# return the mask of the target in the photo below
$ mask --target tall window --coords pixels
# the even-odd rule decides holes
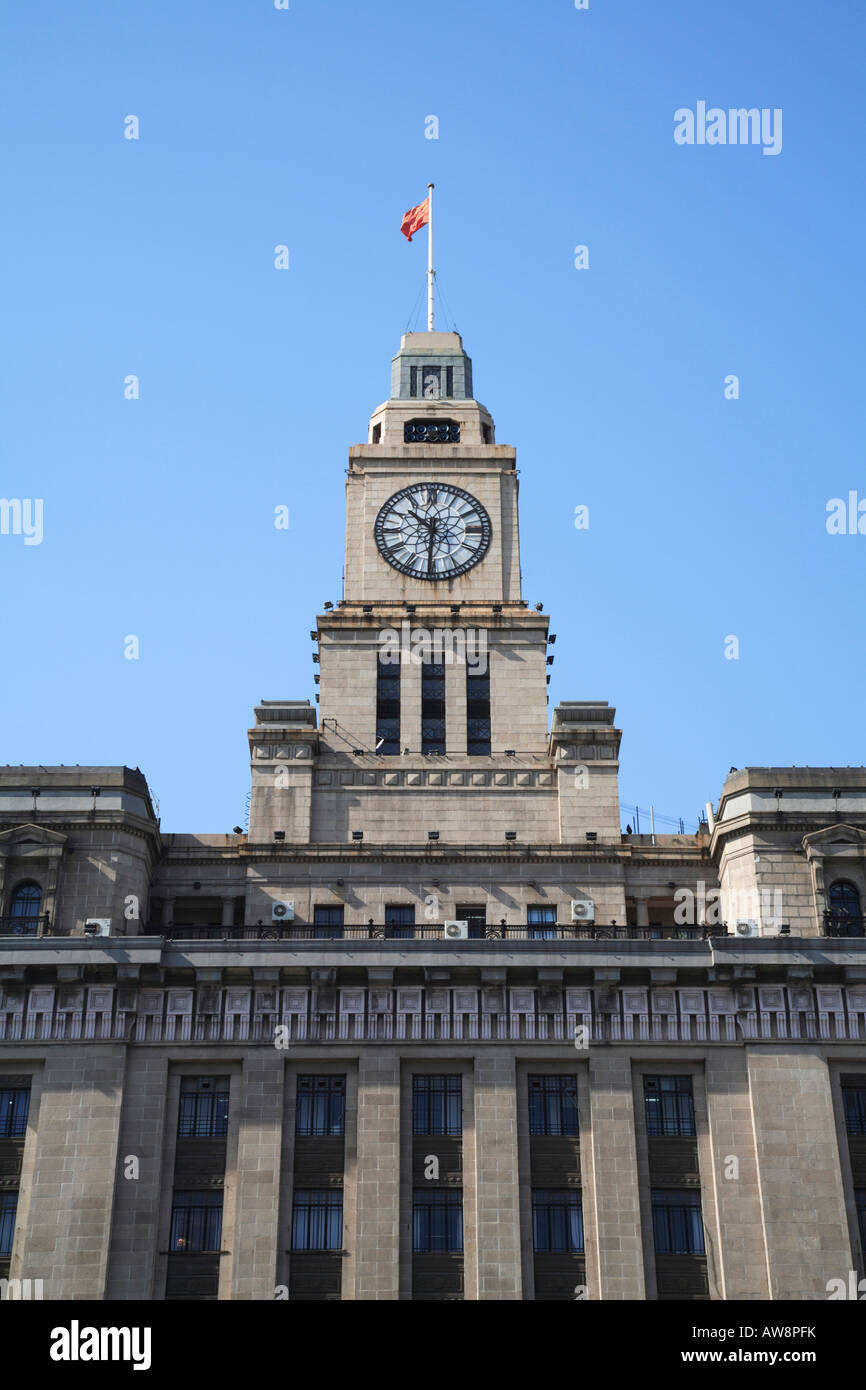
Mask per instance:
[[[346,1081],[345,1076],[327,1075],[303,1075],[298,1077],[297,1090],[296,1133],[300,1136],[340,1136],[344,1134]]]
[[[859,892],[855,884],[847,880],[836,880],[831,886],[829,892],[829,899],[831,911],[841,916],[859,918],[861,914],[861,905]]]
[[[171,1251],[177,1253],[190,1253],[213,1252],[220,1250],[223,1195],[221,1191],[199,1190],[175,1191],[172,1210],[170,1244]]]
[[[298,1251],[342,1249],[342,1222],[343,1194],[341,1189],[310,1189],[295,1191],[293,1199],[292,1234],[292,1249]]]
[[[866,1253],[866,1189],[855,1189],[855,1195],[857,1210],[859,1231],[862,1251]]]
[[[314,906],[314,938],[321,939],[342,938],[344,933],[344,906]]]
[[[415,908],[411,905],[385,905],[385,924],[388,936],[394,938],[414,938]]]
[[[400,753],[400,666],[399,657],[393,660],[387,660],[381,653],[378,657],[377,678],[376,739],[377,751],[380,755],[392,755]]]
[[[694,1136],[696,1132],[691,1076],[646,1076],[644,1080],[645,1112],[648,1136]]]
[[[212,1138],[226,1136],[228,1126],[229,1094],[229,1079],[225,1077],[196,1078],[182,1080],[179,1112],[178,1137]]]
[[[9,908],[10,928],[11,934],[37,934],[39,925],[40,912],[42,901],[42,891],[37,883],[29,881],[18,885],[11,896]]]
[[[556,906],[534,905],[527,908],[528,935],[529,939],[556,939]]]
[[[467,665],[466,693],[467,701],[467,751],[469,755],[488,756],[491,752],[490,682],[489,667],[481,675]]]
[[[413,1134],[420,1136],[458,1136],[462,1134],[462,1096],[461,1077],[457,1075],[416,1075],[413,1079]]]
[[[866,1085],[862,1086],[844,1086],[842,1090],[847,1132],[849,1136],[866,1136]]]
[[[460,1253],[463,1248],[462,1208],[462,1192],[458,1189],[430,1188],[415,1191],[413,1205],[413,1250],[418,1253]]]
[[[446,748],[445,663],[441,662],[424,661],[421,668],[421,710],[422,732],[422,754],[445,754]]]
[[[528,1079],[530,1134],[542,1136],[575,1136],[579,1134],[576,1077],[564,1075],[530,1075]]]
[[[704,1254],[705,1251],[700,1192],[680,1189],[657,1190],[651,1193],[654,1242],[656,1254]]]
[[[8,1138],[23,1137],[26,1132],[29,1111],[30,1091],[25,1088],[0,1089],[0,1138]]]
[[[11,1255],[14,1236],[18,1192],[0,1192],[0,1257],[7,1257]]]
[[[578,1189],[540,1189],[532,1192],[533,1245],[535,1252],[582,1252],[584,1248],[584,1238],[581,1194]]]

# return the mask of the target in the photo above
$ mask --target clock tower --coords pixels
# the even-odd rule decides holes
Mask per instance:
[[[371,416],[367,442],[350,447],[346,487],[345,589],[340,603],[318,616],[315,635],[319,718],[306,702],[265,702],[251,736],[253,771],[250,836],[265,839],[277,832],[290,842],[335,843],[427,843],[430,837],[447,842],[567,842],[591,831],[601,839],[620,839],[617,781],[619,735],[606,702],[590,701],[557,708],[549,734],[547,689],[553,657],[547,615],[531,609],[521,595],[516,450],[496,442],[493,418],[473,393],[472,364],[458,333],[406,333],[392,363],[390,396]]]
[[[391,397],[372,414],[367,444],[350,449],[347,495],[345,598],[348,602],[395,601],[405,603],[520,602],[516,458],[514,449],[496,444],[492,416],[473,396],[472,365],[458,333],[406,333],[392,364]],[[430,485],[439,490],[430,500]]]

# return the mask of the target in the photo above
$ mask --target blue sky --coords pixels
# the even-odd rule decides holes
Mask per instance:
[[[245,731],[259,698],[314,697],[309,627],[323,600],[340,598],[346,453],[388,391],[389,365],[424,282],[424,235],[409,246],[398,232],[401,214],[437,182],[437,266],[446,304],[474,362],[476,395],[495,415],[498,439],[519,449],[524,597],[544,603],[558,637],[550,700],[607,698],[623,727],[621,799],[694,822],[732,764],[862,764],[864,536],[827,534],[827,500],[866,490],[862,440],[863,299],[862,61],[866,12],[858,0],[734,0],[712,7],[685,0],[594,0],[581,12],[568,0],[439,0],[432,6],[393,0],[292,0],[289,12],[263,0],[24,6],[6,10],[2,66],[4,319],[2,497],[44,499],[43,543],[0,534],[4,676],[0,691],[4,762],[139,764],[159,799],[164,829],[221,832],[242,821],[249,778]],[[673,138],[675,110],[707,105],[783,109],[783,149],[774,157],[753,146],[678,146]],[[290,246],[291,270],[274,270],[273,247]],[[275,505],[290,507],[290,530],[273,529]],[[574,530],[575,506],[590,506],[589,530]],[[140,400],[124,399],[124,378],[139,375]],[[139,116],[140,140],[124,139],[124,117]],[[589,247],[589,270],[574,269],[575,245]],[[725,400],[724,379],[739,376],[740,399]],[[141,658],[124,659],[124,638],[135,634]],[[424,138],[428,114],[439,116],[439,140]],[[739,659],[724,658],[729,635],[739,638]]]

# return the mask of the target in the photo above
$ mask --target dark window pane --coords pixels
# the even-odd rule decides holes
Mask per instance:
[[[223,1193],[205,1190],[177,1191],[174,1195],[171,1221],[170,1250],[179,1253],[194,1253],[220,1250]]]
[[[861,912],[860,897],[857,887],[849,881],[843,880],[838,880],[831,885],[829,892],[830,907],[832,911],[845,916],[859,917]]]
[[[458,906],[455,910],[455,920],[467,921],[470,939],[484,939],[486,935],[486,908],[482,906]]]
[[[13,1245],[18,1194],[17,1192],[1,1192],[0,1197],[0,1257],[6,1257],[11,1255]]]
[[[578,1135],[577,1080],[572,1076],[548,1075],[529,1076],[529,1097],[530,1135]]]
[[[321,1189],[317,1190],[296,1190],[293,1199],[292,1230],[292,1250],[337,1250],[342,1248],[342,1217],[343,1195],[340,1189]]]
[[[413,905],[392,905],[385,908],[385,923],[389,937],[410,939],[414,937],[415,910]]]
[[[296,1132],[300,1136],[340,1136],[344,1134],[345,1112],[345,1077],[328,1075],[322,1076],[311,1075],[298,1077],[297,1092]]]
[[[208,1086],[202,1085],[202,1080],[197,1079],[182,1083],[179,1110],[178,1136],[205,1138],[221,1137],[226,1135],[228,1126],[229,1095],[228,1081],[224,1078],[212,1078]]]
[[[528,934],[529,939],[556,939],[556,906],[551,906],[536,905],[527,907],[527,919],[529,927]]]
[[[0,1138],[11,1138],[25,1136],[29,1110],[30,1090],[26,1088],[11,1088],[9,1089],[0,1089]]]
[[[584,1248],[583,1222],[581,1194],[578,1189],[532,1191],[533,1230],[533,1244],[535,1252],[582,1252]]]
[[[859,1230],[861,1245],[861,1250],[866,1251],[866,1189],[859,1189],[855,1191]]]
[[[438,1135],[459,1136],[462,1132],[462,1088],[460,1076],[418,1075],[413,1078],[413,1134],[418,1135]]]
[[[866,1137],[866,1085],[859,1087],[847,1086],[843,1087],[843,1097],[847,1134],[854,1136]]]
[[[422,753],[444,754],[446,750],[445,735],[445,719],[422,720]]]
[[[342,938],[344,922],[344,908],[340,906],[314,906],[314,938],[319,939],[329,939]]]
[[[691,1136],[696,1134],[691,1076],[646,1076],[644,1080],[645,1110],[648,1135],[656,1137]]]
[[[386,924],[395,925],[413,925],[415,920],[415,910],[414,905],[388,905],[385,909],[385,918]]]
[[[467,752],[474,756],[489,756],[491,749],[490,688],[489,673],[475,674],[467,667],[466,689],[467,707]]]
[[[462,1212],[462,1192],[457,1189],[416,1189],[413,1204],[413,1250],[418,1253],[460,1253],[463,1248]]]
[[[25,882],[16,887],[11,897],[8,915],[11,919],[10,930],[11,934],[37,934],[42,901],[42,891],[38,884],[31,882]]]
[[[529,906],[527,910],[527,920],[529,925],[542,924],[556,924],[556,906]]]
[[[654,1190],[651,1195],[654,1242],[656,1252],[660,1254],[705,1254],[700,1193],[674,1189],[670,1190]]]

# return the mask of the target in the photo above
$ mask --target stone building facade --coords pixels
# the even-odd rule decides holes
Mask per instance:
[[[458,334],[406,334],[393,363],[391,397],[372,414],[367,442],[349,450],[344,599],[325,606],[310,633],[318,707],[307,699],[261,701],[251,731],[250,828],[231,834],[163,834],[142,772],[112,767],[0,768],[0,1278],[9,1297],[38,1286],[46,1299],[530,1300],[827,1298],[831,1282],[862,1274],[866,1202],[866,769],[749,768],[729,773],[715,810],[693,835],[635,835],[620,828],[616,711],[603,700],[562,702],[548,715],[547,685],[556,636],[521,596],[516,458],[472,393],[472,367]]]

